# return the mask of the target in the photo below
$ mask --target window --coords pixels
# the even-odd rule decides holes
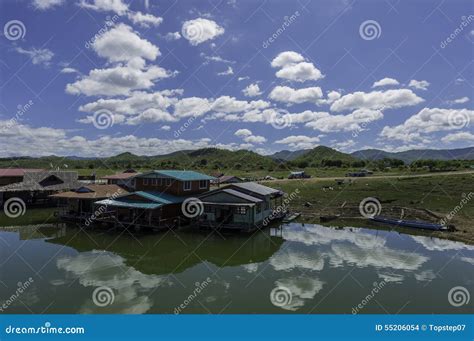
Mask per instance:
[[[256,208],[256,212],[259,213],[261,212],[261,208],[262,208],[261,204],[257,204]]]
[[[191,181],[184,181],[184,190],[187,191],[191,190]]]
[[[239,206],[235,208],[235,214],[245,215],[246,213],[246,207],[244,206]]]
[[[215,211],[215,207],[211,205],[205,205],[204,210],[205,213],[214,213]]]
[[[199,183],[199,188],[202,189],[206,189],[207,187],[207,180],[200,180]]]
[[[144,179],[143,180],[143,185],[148,185],[148,179],[146,178]]]

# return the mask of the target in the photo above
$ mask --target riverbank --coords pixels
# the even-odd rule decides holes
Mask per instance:
[[[288,193],[298,192],[298,196],[290,202],[290,210],[303,213],[298,221],[312,223],[320,223],[320,216],[338,216],[356,219],[349,219],[354,226],[362,226],[372,228],[390,229],[392,226],[376,224],[368,221],[359,213],[359,205],[362,200],[369,197],[376,198],[380,203],[380,214],[398,218],[426,220],[432,222],[438,222],[442,219],[446,219],[448,223],[455,226],[456,231],[450,232],[426,232],[409,229],[400,229],[400,231],[411,233],[413,232],[427,234],[441,238],[460,241],[470,244],[474,244],[474,199],[474,177],[472,173],[452,173],[417,176],[350,178],[345,178],[343,184],[338,184],[335,179],[326,179],[322,178],[299,180],[286,180],[263,182],[267,185],[280,189]],[[334,226],[343,225],[347,226],[348,219],[336,219],[327,224]]]

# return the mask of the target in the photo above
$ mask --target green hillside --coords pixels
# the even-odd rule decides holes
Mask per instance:
[[[296,158],[289,163],[296,165],[300,167],[304,167],[311,166],[309,167],[332,166],[337,166],[340,164],[350,164],[357,161],[356,158],[348,154],[343,153],[331,148],[323,146],[318,146],[313,149],[308,151],[302,155]]]

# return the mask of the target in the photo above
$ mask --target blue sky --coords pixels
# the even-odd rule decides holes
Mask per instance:
[[[156,155],[180,150],[213,146],[232,149],[248,149],[267,154],[284,149],[298,149],[324,145],[348,152],[368,148],[396,151],[418,148],[456,148],[474,145],[473,77],[474,5],[471,1],[307,1],[268,1],[240,0],[200,1],[84,0],[75,2],[58,0],[5,0],[0,5],[1,30],[0,79],[0,156],[25,155],[51,155],[107,156],[129,151],[137,154]]]

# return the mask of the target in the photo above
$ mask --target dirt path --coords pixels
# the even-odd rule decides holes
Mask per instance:
[[[395,178],[393,179],[404,178],[431,177],[438,176],[461,175],[465,175],[474,174],[474,170],[470,171],[463,171],[455,172],[457,171],[445,172],[440,172],[420,174],[404,175],[380,175],[361,177],[346,177],[342,176],[336,177],[315,177],[304,179],[285,179],[263,180],[259,182],[271,183],[280,182],[297,181],[297,180],[301,181],[316,182],[329,181],[339,179],[363,180],[384,179],[388,179]]]

